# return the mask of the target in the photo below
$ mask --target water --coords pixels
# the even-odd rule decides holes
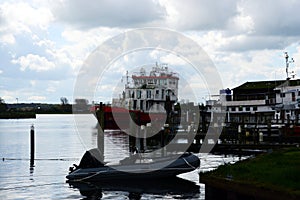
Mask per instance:
[[[68,169],[74,163],[78,164],[84,152],[92,147],[96,147],[95,121],[91,120],[88,116],[80,116],[87,121],[75,126],[73,115],[37,115],[37,119],[24,119],[0,120],[0,158],[5,158],[4,161],[0,161],[0,199],[84,199],[88,198],[110,199],[205,199],[205,186],[199,182],[198,170],[188,173],[180,175],[177,179],[166,181],[161,180],[154,182],[132,183],[104,183],[93,185],[69,185],[66,181],[65,177],[68,173]],[[113,162],[127,155],[128,141],[126,135],[115,132],[105,133],[105,161]],[[207,171],[215,168],[225,162],[235,162],[239,158],[197,154],[201,159],[201,171]],[[35,138],[36,144],[35,149],[35,159],[34,167],[30,167],[29,157],[30,127],[33,123],[35,127]],[[87,134],[85,138],[79,137],[78,130]]]

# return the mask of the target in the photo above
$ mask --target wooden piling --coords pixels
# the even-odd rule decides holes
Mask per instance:
[[[99,125],[101,124],[97,123],[97,147],[100,153],[100,157],[98,158],[97,158],[100,162],[104,163],[104,129]]]
[[[34,126],[32,123],[30,130],[30,165],[31,167],[34,166],[35,150],[35,135]]]

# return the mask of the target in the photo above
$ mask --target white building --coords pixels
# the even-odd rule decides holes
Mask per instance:
[[[247,82],[231,90],[228,89],[220,91],[220,95],[218,101],[215,101],[215,104],[219,104],[224,107],[226,107],[227,119],[228,122],[237,122],[260,123],[266,123],[271,121],[279,123],[298,122],[300,118],[299,112],[300,94],[300,80],[276,80],[272,81]]]

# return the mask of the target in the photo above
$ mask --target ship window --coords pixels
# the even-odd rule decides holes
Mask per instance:
[[[141,98],[141,91],[139,89],[137,92],[137,98]]]
[[[147,90],[147,98],[151,98],[151,90]]]
[[[140,109],[143,110],[143,100],[141,100],[140,103]]]

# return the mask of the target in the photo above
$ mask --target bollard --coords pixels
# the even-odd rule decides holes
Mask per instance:
[[[33,167],[34,165],[34,161],[35,147],[35,143],[34,130],[34,126],[32,123],[30,131],[30,166]]]

